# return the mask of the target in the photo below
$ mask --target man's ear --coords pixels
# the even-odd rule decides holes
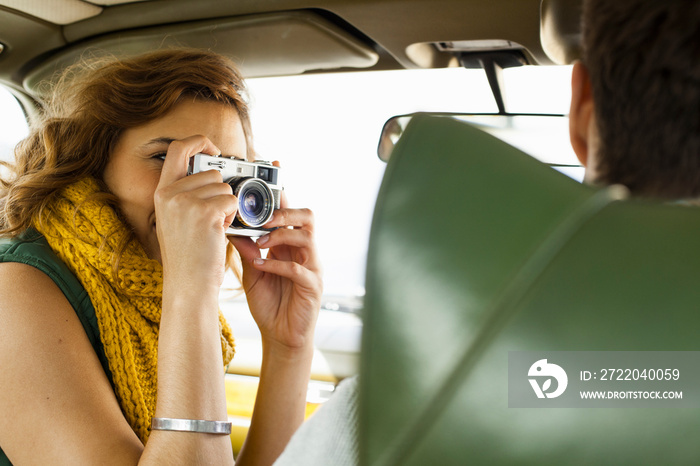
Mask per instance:
[[[592,157],[591,124],[594,124],[594,104],[590,80],[588,71],[584,64],[580,62],[576,62],[573,67],[572,74],[572,89],[571,104],[569,116],[569,121],[570,139],[572,147],[577,157],[582,165],[587,168],[594,168],[589,166]]]

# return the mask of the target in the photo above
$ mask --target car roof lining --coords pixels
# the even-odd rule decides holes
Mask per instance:
[[[234,2],[215,0],[150,0],[107,6],[96,16],[61,26],[3,6],[9,0],[0,0],[0,40],[6,47],[0,58],[0,82],[21,91],[35,94],[38,83],[79,56],[78,51],[87,48],[95,51],[137,53],[171,42],[184,46],[204,47],[224,53],[239,61],[246,77],[284,75],[315,72],[455,66],[452,54],[439,50],[436,43],[489,40],[512,43],[514,49],[521,50],[530,64],[568,63],[577,56],[578,35],[577,6],[580,0],[305,0],[238,0]],[[287,40],[283,34],[283,16],[289,17],[288,27],[307,32],[294,35],[299,40]],[[111,3],[125,0],[102,0],[94,3]],[[251,21],[268,16],[268,21]],[[298,15],[313,19],[302,20]]]

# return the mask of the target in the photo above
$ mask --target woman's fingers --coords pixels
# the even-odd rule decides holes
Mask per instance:
[[[260,271],[269,273],[289,279],[292,282],[302,287],[315,292],[320,292],[322,286],[320,278],[317,274],[308,268],[295,262],[272,259],[255,258],[252,262],[254,268]]]
[[[184,139],[172,141],[169,145],[161,173],[158,188],[165,187],[186,176],[190,157],[198,153],[203,153],[211,155],[221,154],[221,152],[209,139],[204,136],[192,136]]]
[[[319,269],[314,242],[313,235],[309,230],[305,230],[299,229],[295,230],[285,229],[280,229],[258,239],[257,244],[259,248],[273,250],[271,257],[291,260],[314,270]],[[276,251],[277,246],[286,246],[292,249],[283,249],[285,257],[280,257]]]
[[[201,199],[205,199],[217,196],[226,195],[230,196],[234,199],[238,199],[233,194],[231,186],[227,183],[221,182],[221,175],[215,171],[210,175],[208,174],[212,172],[203,172],[189,176],[180,183],[180,191],[191,193],[192,196]]]
[[[314,247],[313,234],[308,230],[299,229],[295,230],[285,229],[278,229],[264,236],[260,237],[257,241],[258,246],[265,249],[272,248],[279,245],[286,245],[299,248],[303,248]]]
[[[170,143],[163,165],[159,182],[155,195],[156,204],[160,205],[170,215],[177,213],[189,215],[198,220],[213,219],[221,220],[221,225],[228,227],[233,220],[237,211],[237,198],[232,194],[232,189],[228,183],[223,183],[222,174],[216,170],[208,170],[187,177],[189,161],[192,156],[198,153],[216,154],[220,153],[219,149],[207,138],[203,136],[192,136],[181,140],[176,140]]]
[[[229,242],[232,243],[239,253],[245,265],[246,262],[252,262],[255,258],[259,258],[261,256],[259,247],[256,244],[251,238],[242,236],[238,236],[230,235],[228,238]]]
[[[287,227],[298,228],[303,228],[313,232],[314,221],[313,212],[309,209],[296,209],[282,208],[274,211],[273,218],[264,225],[265,228],[283,228]]]

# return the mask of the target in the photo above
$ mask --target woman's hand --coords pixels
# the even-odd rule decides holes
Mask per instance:
[[[249,238],[232,236],[228,238],[241,254],[243,269],[243,284],[252,314],[257,323],[264,341],[276,345],[282,350],[295,351],[312,348],[313,332],[320,305],[322,289],[321,269],[314,241],[314,223],[312,211],[305,209],[289,209],[283,193],[280,209],[276,210],[273,217],[264,227],[277,229],[258,239],[257,244]],[[269,249],[267,259],[261,259],[260,249]]]
[[[223,182],[221,174],[215,170],[205,171],[186,177],[190,157],[197,153],[220,154],[219,149],[205,136],[193,136],[185,139],[173,141],[169,146],[155,194],[156,229],[160,247],[163,267],[181,283],[196,281],[202,285],[215,287],[217,291],[223,280],[225,265],[225,231],[232,221],[237,210],[237,201],[229,184]]]

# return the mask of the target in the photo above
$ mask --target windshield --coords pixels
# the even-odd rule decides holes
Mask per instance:
[[[476,69],[448,68],[442,69],[306,75],[294,77],[249,79],[248,84],[251,96],[253,129],[258,156],[265,160],[279,160],[283,168],[285,190],[292,206],[311,208],[315,213],[318,247],[323,261],[325,294],[339,296],[360,296],[364,294],[365,259],[374,204],[385,166],[377,157],[377,146],[383,123],[392,116],[420,111],[484,113],[498,112],[484,72]],[[504,72],[508,110],[512,112],[567,114],[569,105],[571,67],[528,67],[508,69]],[[563,152],[568,160],[575,160],[569,145],[565,118],[558,124],[538,130],[531,124],[521,124],[522,132],[532,132],[530,137],[520,138],[517,146],[529,153],[531,149],[546,153]],[[580,179],[582,173],[565,169],[568,173]]]

